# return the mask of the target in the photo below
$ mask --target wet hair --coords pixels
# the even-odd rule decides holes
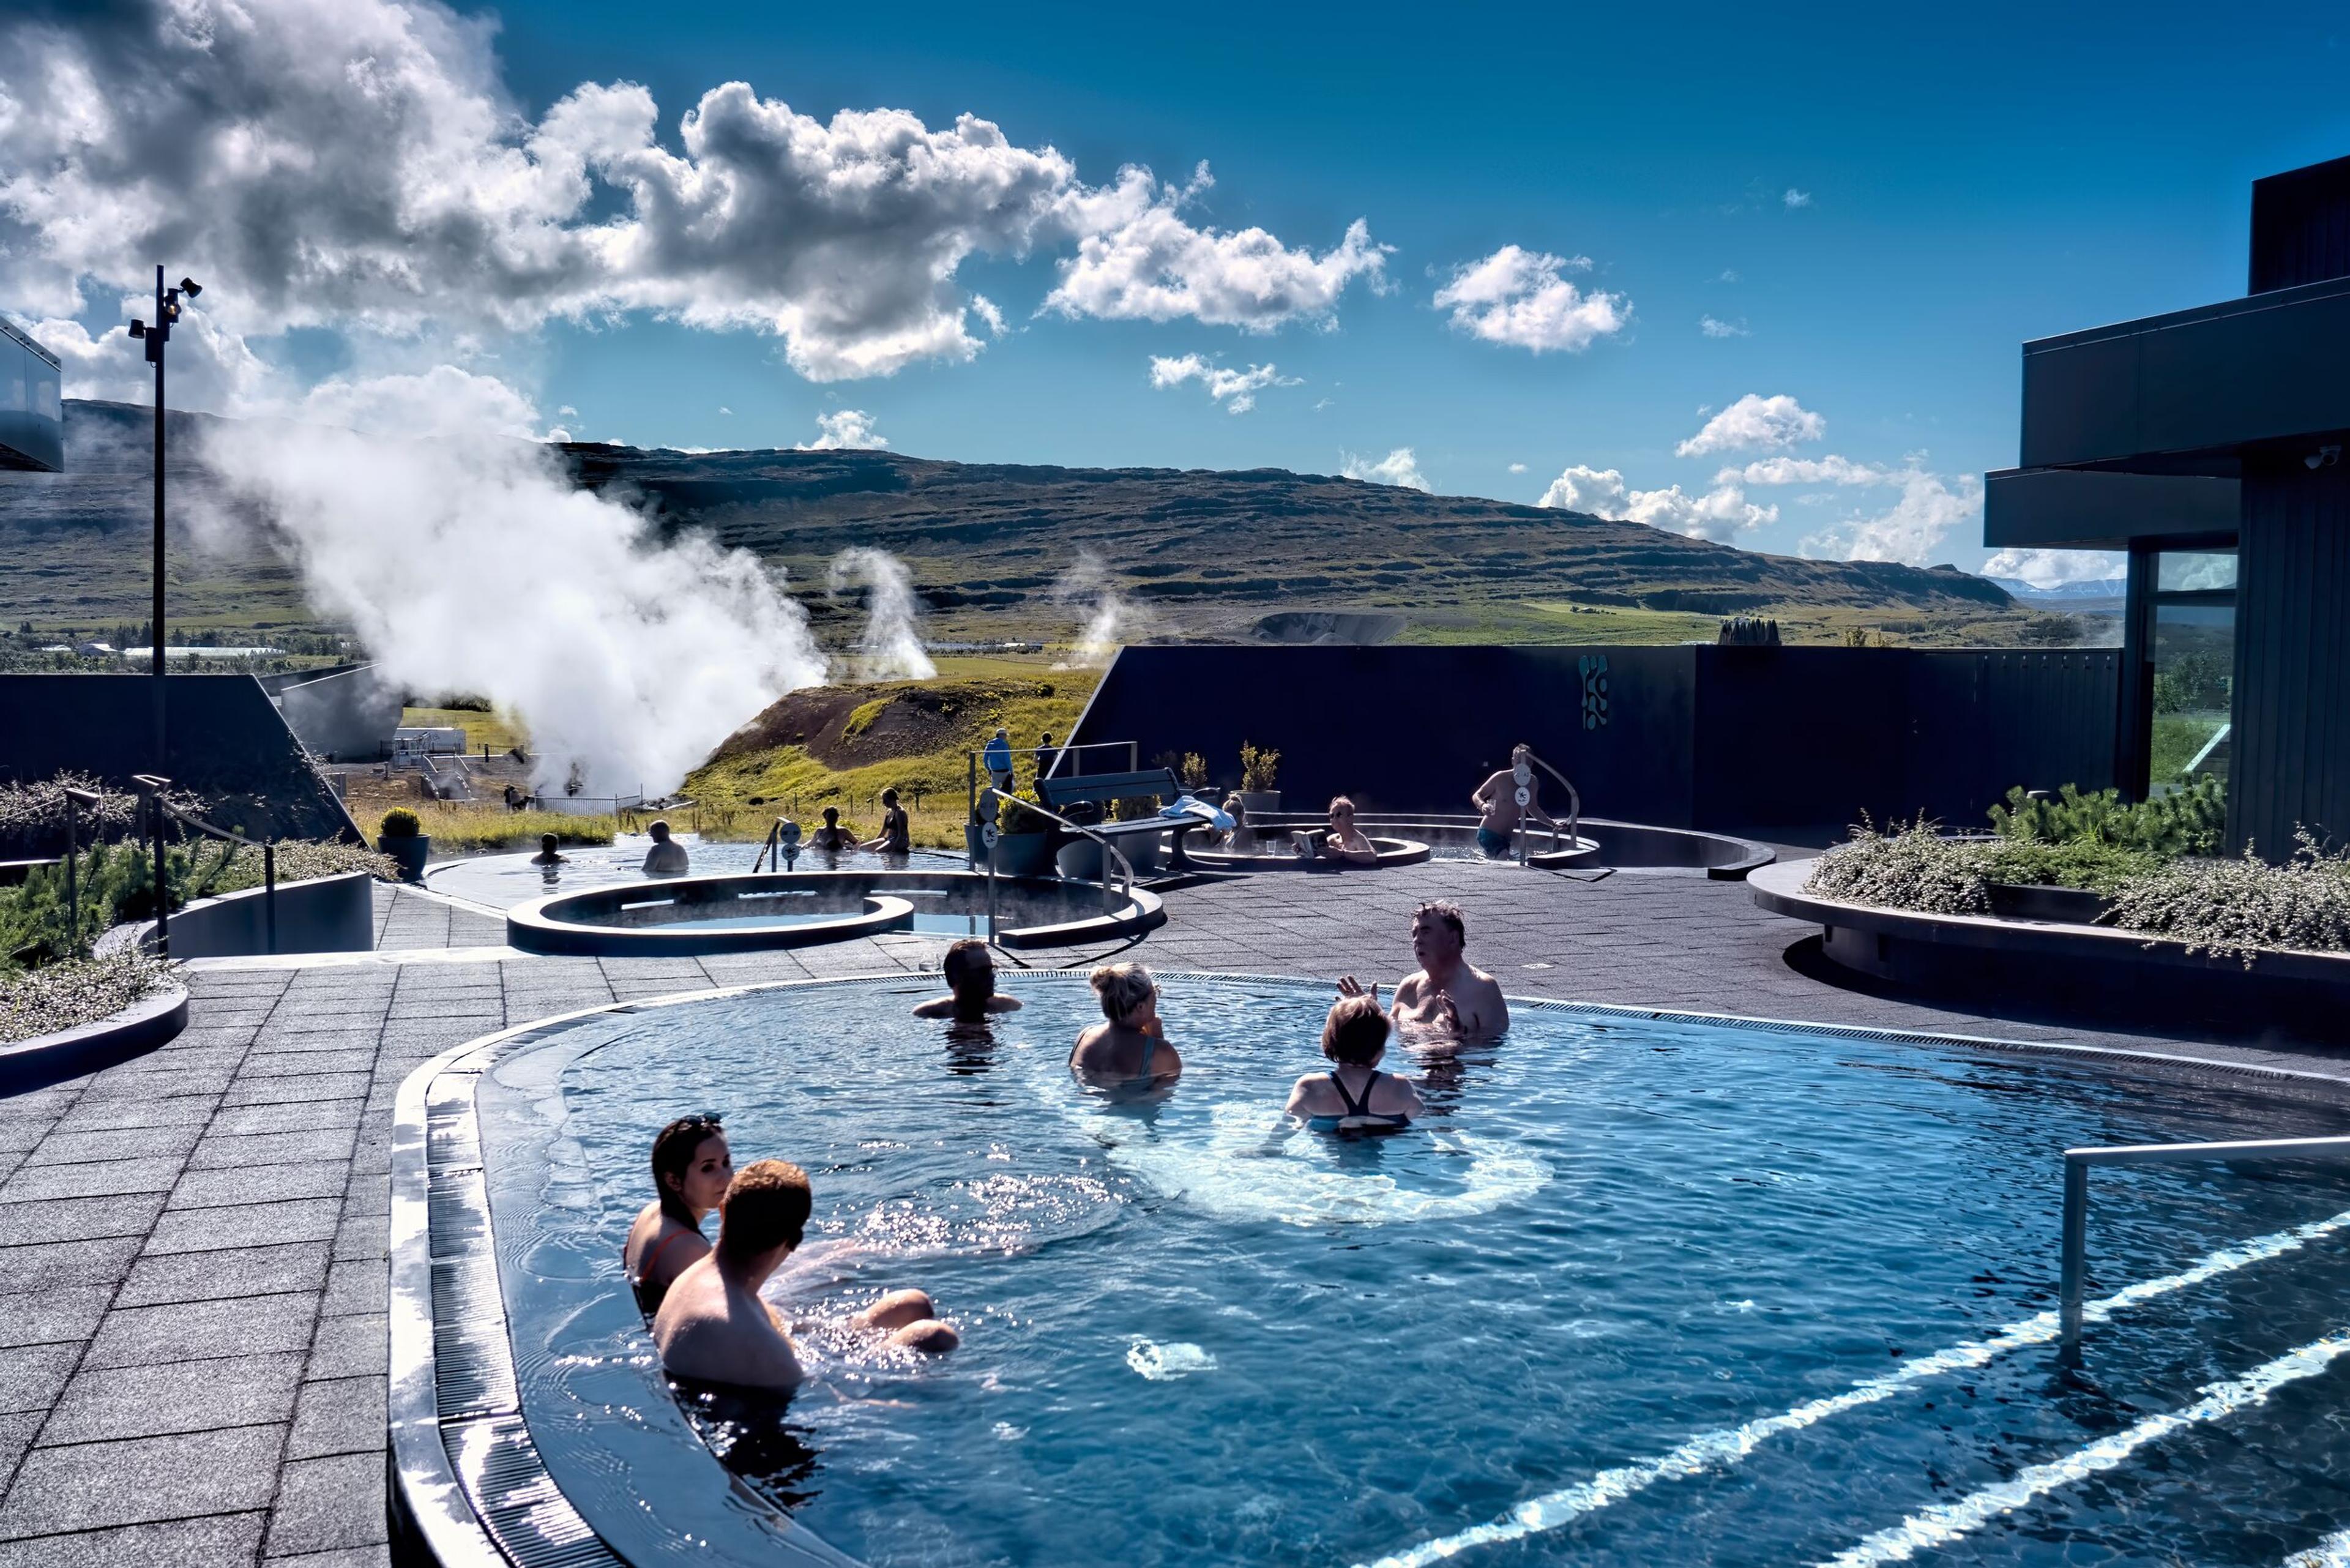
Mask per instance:
[[[1449,926],[1457,938],[1465,944],[1465,924],[1463,913],[1457,904],[1448,899],[1436,899],[1422,903],[1414,910],[1413,920],[1416,925],[1422,918],[1440,921]]]
[[[827,826],[835,824],[839,815],[839,809],[836,806],[827,806],[823,809],[822,815]]]
[[[542,854],[552,855],[557,852],[559,839],[556,834],[548,832],[541,835],[540,842]]]
[[[657,843],[665,842],[669,839],[671,830],[665,819],[657,819],[650,824],[647,829],[649,836]]]
[[[712,1113],[698,1113],[673,1120],[660,1130],[651,1146],[650,1163],[660,1207],[666,1216],[699,1231],[699,1224],[680,1190],[672,1188],[668,1178],[675,1178],[681,1186],[694,1162],[702,1143],[712,1136],[724,1136],[720,1118]]]
[[[1328,812],[1335,815],[1342,809],[1350,816],[1356,814],[1356,806],[1350,797],[1341,794],[1332,798],[1328,807]]]
[[[1381,1056],[1389,1034],[1389,1018],[1376,998],[1367,994],[1341,998],[1329,1011],[1321,1036],[1321,1049],[1326,1057],[1343,1064],[1371,1065]]]
[[[1139,963],[1124,962],[1097,967],[1090,972],[1089,982],[1097,996],[1105,1018],[1114,1023],[1120,1023],[1154,996],[1157,988],[1149,970]]]
[[[735,1174],[721,1203],[722,1225],[717,1248],[724,1255],[740,1261],[755,1257],[780,1245],[798,1246],[812,1209],[812,1192],[806,1172],[794,1163],[763,1158]]]
[[[941,973],[951,989],[960,992],[966,977],[976,969],[993,969],[993,961],[988,956],[986,943],[976,939],[966,938],[957,940],[950,946],[941,962]]]

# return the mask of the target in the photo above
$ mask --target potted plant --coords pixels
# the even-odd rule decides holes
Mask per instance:
[[[1003,876],[1046,876],[1051,870],[1055,824],[1017,798],[1005,798],[999,803],[997,822],[998,838],[988,856],[993,869]]]
[[[1241,797],[1243,805],[1252,822],[1280,812],[1281,795],[1275,785],[1281,753],[1276,750],[1259,748],[1243,740],[1240,749],[1242,765]]]
[[[432,840],[422,833],[421,820],[412,810],[396,807],[386,812],[380,823],[377,848],[397,863],[403,880],[421,883]]]

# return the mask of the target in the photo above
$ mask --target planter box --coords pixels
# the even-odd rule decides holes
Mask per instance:
[[[403,836],[379,836],[376,842],[378,850],[392,858],[398,865],[403,880],[419,884],[422,883],[424,867],[429,856],[432,840],[429,835]]]
[[[1999,918],[2073,924],[2092,924],[2111,907],[2103,896],[2090,890],[2037,885],[2014,885],[1993,883],[1989,888],[1991,913]]]
[[[1278,815],[1281,810],[1282,792],[1276,791],[1238,791],[1243,809],[1253,826],[1261,815]]]
[[[992,855],[993,868],[1001,876],[1049,876],[1054,870],[1053,851],[1055,836],[1054,833],[1010,833],[1000,835]]]

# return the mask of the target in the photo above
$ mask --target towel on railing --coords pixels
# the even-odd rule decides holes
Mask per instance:
[[[1166,819],[1196,818],[1206,822],[1220,831],[1230,831],[1234,826],[1233,819],[1218,805],[1186,794],[1178,796],[1174,802],[1159,812],[1159,816]]]

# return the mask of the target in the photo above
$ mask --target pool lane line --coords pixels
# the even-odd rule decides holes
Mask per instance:
[[[2060,1314],[2052,1309],[2004,1326],[1985,1339],[1963,1343],[1907,1364],[1896,1372],[1862,1381],[1839,1395],[1822,1397],[1738,1426],[1700,1433],[1663,1454],[1598,1472],[1590,1479],[1519,1504],[1502,1518],[1390,1554],[1357,1568],[1426,1568],[1470,1549],[1544,1533],[1625,1500],[1660,1480],[1686,1479],[1737,1465],[1770,1437],[1806,1428],[1840,1413],[1886,1400],[1937,1376],[1976,1368],[2011,1352],[2053,1342],[2060,1336]],[[2210,1253],[2184,1271],[2131,1285],[2084,1306],[2085,1323],[2102,1322],[2130,1307],[2283,1254],[2350,1228],[2350,1210]]]
[[[2263,1404],[2278,1387],[2321,1374],[2350,1348],[2350,1329],[2342,1329],[2269,1361],[2238,1378],[2205,1385],[2200,1400],[2181,1409],[2154,1416],[2057,1459],[2022,1469],[2012,1478],[1950,1503],[1920,1511],[1824,1562],[1818,1568],[1867,1568],[1906,1561],[1920,1552],[1942,1546],[2065,1485],[2116,1468],[2142,1447],[2188,1428],[2223,1418],[2245,1407]]]
[[[2350,1568],[2350,1530],[2345,1530],[2330,1535],[2322,1541],[2284,1559],[2280,1568]]]

